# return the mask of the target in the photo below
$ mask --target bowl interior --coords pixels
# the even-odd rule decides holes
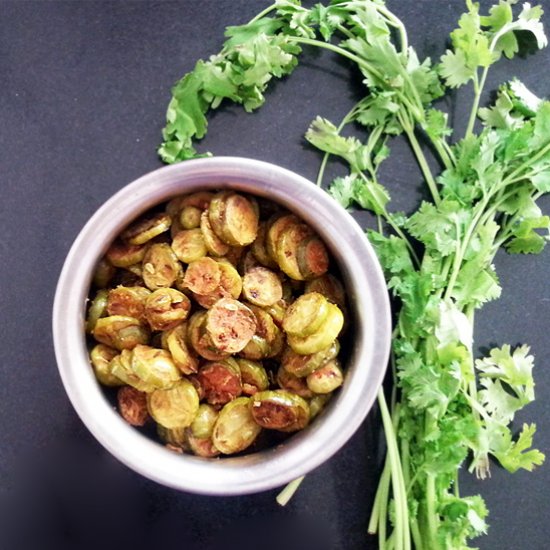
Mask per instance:
[[[372,406],[385,373],[389,352],[391,327],[389,302],[383,275],[373,250],[361,229],[350,215],[314,184],[292,172],[265,162],[231,157],[218,157],[189,161],[157,170],[142,177],[120,190],[99,209],[80,232],[69,253],[60,276],[54,302],[53,325],[54,342],[59,372],[71,402],[84,423],[100,443],[123,463],[145,476],[170,487],[198,493],[224,495],[252,493],[280,486],[314,469],[340,449],[359,427]],[[346,340],[346,381],[320,416],[306,429],[295,434],[281,445],[248,455],[210,459],[173,453],[127,424],[112,407],[96,380],[89,363],[84,327],[86,303],[93,271],[97,262],[117,235],[134,219],[151,208],[175,196],[199,190],[230,188],[272,200],[294,212],[316,230],[325,241],[338,265],[346,288],[351,317],[351,332]]]

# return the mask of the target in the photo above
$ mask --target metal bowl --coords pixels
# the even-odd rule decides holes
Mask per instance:
[[[278,487],[312,470],[328,459],[344,445],[359,427],[371,408],[383,379],[388,359],[391,333],[389,300],[382,272],[374,252],[361,229],[351,216],[323,191],[304,178],[286,169],[260,161],[230,157],[193,160],[156,170],[127,185],[100,207],[78,235],[66,259],[58,282],[53,309],[53,336],[58,367],[66,391],[78,415],[97,440],[119,460],[137,472],[157,482],[176,489],[209,495],[231,495],[252,493]],[[321,235],[339,266],[349,299],[351,320],[345,382],[320,416],[308,427],[277,447],[243,456],[212,459],[176,454],[128,425],[112,407],[94,376],[90,365],[84,328],[86,303],[92,275],[97,262],[117,235],[134,219],[152,207],[177,195],[204,189],[219,189],[230,188],[273,200],[299,215]]]

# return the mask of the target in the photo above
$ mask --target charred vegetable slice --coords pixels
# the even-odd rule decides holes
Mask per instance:
[[[255,421],[263,428],[289,432],[296,431],[304,428],[308,424],[310,415],[308,403],[302,397],[285,390],[266,390],[268,391],[259,392],[250,398],[250,410]]]
[[[223,298],[214,304],[208,311],[206,318],[206,329],[215,347],[223,351],[230,353],[237,353],[241,351],[251,339],[256,330],[256,317],[250,308],[237,300],[230,298]]]
[[[321,276],[327,272],[329,265],[329,254],[322,240],[316,235],[312,235],[302,240],[298,245],[297,250],[297,261],[300,273],[305,280]]]
[[[207,363],[201,367],[198,373],[198,379],[204,391],[207,402],[213,405],[222,405],[238,397],[242,392],[241,376],[239,368],[235,360],[231,358],[224,359],[226,360],[215,361]]]
[[[214,361],[226,358],[231,354],[216,348],[205,328],[206,320],[206,311],[198,311],[191,316],[188,325],[188,338],[191,345],[198,355],[208,360]]]
[[[124,315],[134,317],[141,320],[144,318],[145,299],[152,293],[147,288],[138,286],[128,287],[122,285],[110,290],[109,289],[107,301],[107,311],[109,315]]]
[[[283,291],[281,281],[278,275],[273,271],[264,267],[255,267],[246,272],[242,280],[242,288],[244,297],[251,303],[258,306],[270,306],[282,299]]]
[[[191,303],[188,297],[181,292],[172,288],[160,288],[151,293],[146,297],[144,307],[144,315],[151,329],[155,331],[163,331],[172,329],[187,318],[191,307]]]
[[[126,422],[133,426],[143,426],[150,417],[147,407],[147,400],[146,393],[138,390],[130,386],[121,386],[117,393],[117,407],[119,412]]]
[[[221,275],[221,271],[218,263],[213,259],[209,257],[204,257],[190,263],[185,273],[183,281],[185,286],[194,293],[205,295],[216,291],[220,283]]]

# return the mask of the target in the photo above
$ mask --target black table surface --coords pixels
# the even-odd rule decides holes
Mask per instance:
[[[108,454],[87,431],[70,404],[57,371],[51,335],[51,310],[57,278],[70,245],[91,214],[113,193],[142,174],[162,166],[157,154],[171,86],[199,60],[219,51],[225,26],[245,22],[267,5],[261,0],[185,0],[177,1],[112,1],[0,2],[0,223],[0,311],[2,348],[0,358],[0,548],[4,550],[116,548],[205,548],[376,549],[376,541],[366,535],[367,523],[384,448],[378,412],[374,409],[346,447],[308,476],[290,503],[284,509],[274,502],[279,489],[241,497],[204,497],[165,488],[127,469]],[[328,53],[307,53],[294,75],[271,86],[265,106],[251,116],[235,105],[222,108],[210,119],[210,132],[200,147],[217,155],[238,155],[274,162],[314,180],[321,157],[302,140],[306,128],[317,114],[338,122],[351,106],[357,85],[347,66]],[[517,420],[538,423],[537,446],[550,453],[550,341],[548,334],[550,313],[549,250],[538,256],[497,255],[496,264],[504,294],[476,315],[476,351],[492,345],[528,343],[536,357],[537,398]],[[461,481],[462,494],[483,494],[490,510],[489,535],[474,541],[482,549],[547,549],[550,538],[550,466],[511,475],[494,465],[491,478],[480,482],[466,473]],[[410,40],[421,56],[442,54],[463,4],[457,0],[388,0],[388,4],[408,24]],[[410,210],[419,202],[421,181],[415,163],[402,142],[397,140],[383,173],[393,195],[392,208]],[[541,96],[550,93],[550,48],[531,56],[499,64],[491,73],[487,90],[516,75]],[[454,95],[451,118],[460,127],[472,93],[465,90]],[[548,214],[550,203],[547,197],[542,204]]]

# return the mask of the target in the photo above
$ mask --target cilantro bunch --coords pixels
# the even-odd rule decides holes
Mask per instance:
[[[365,95],[338,124],[319,117],[311,123],[305,138],[324,153],[317,183],[322,186],[326,164],[335,157],[346,162],[349,172],[327,185],[329,193],[345,207],[368,209],[378,220],[378,230],[367,232],[382,264],[397,306],[392,351],[393,390],[388,401],[381,389],[379,399],[388,451],[368,528],[378,535],[381,549],[467,549],[469,540],[485,532],[487,511],[482,497],[460,495],[457,474],[464,464],[481,478],[488,475],[492,459],[511,472],[541,465],[545,457],[532,446],[535,424],[526,424],[515,438],[509,426],[518,411],[534,399],[533,360],[526,345],[513,349],[506,343],[483,358],[473,357],[474,312],[502,293],[492,260],[501,247],[512,253],[540,253],[549,239],[550,218],[541,212],[537,199],[550,191],[550,103],[536,97],[516,79],[501,85],[492,104],[479,108],[489,68],[503,57],[511,58],[519,52],[518,31],[531,34],[538,48],[547,46],[540,7],[501,0],[482,15],[478,4],[466,0],[466,11],[450,35],[451,46],[437,63],[420,59],[409,43],[404,25],[382,0],[339,0],[305,9],[297,0],[278,0],[246,25],[228,28],[223,51],[198,65],[174,87],[160,153],[165,162],[177,162],[197,155],[193,142],[206,134],[208,113],[225,99],[242,104],[248,112],[262,106],[269,81],[292,73],[304,45],[328,49],[348,60],[362,75]],[[390,155],[391,140],[398,135],[405,136],[417,160],[429,197],[411,215],[389,212],[390,193],[379,177],[379,167]],[[463,136],[449,126],[447,112],[436,107],[440,98],[460,86],[472,86],[472,108]],[[427,140],[441,168],[434,174],[420,140]],[[349,124],[359,127],[362,138],[343,135]]]

